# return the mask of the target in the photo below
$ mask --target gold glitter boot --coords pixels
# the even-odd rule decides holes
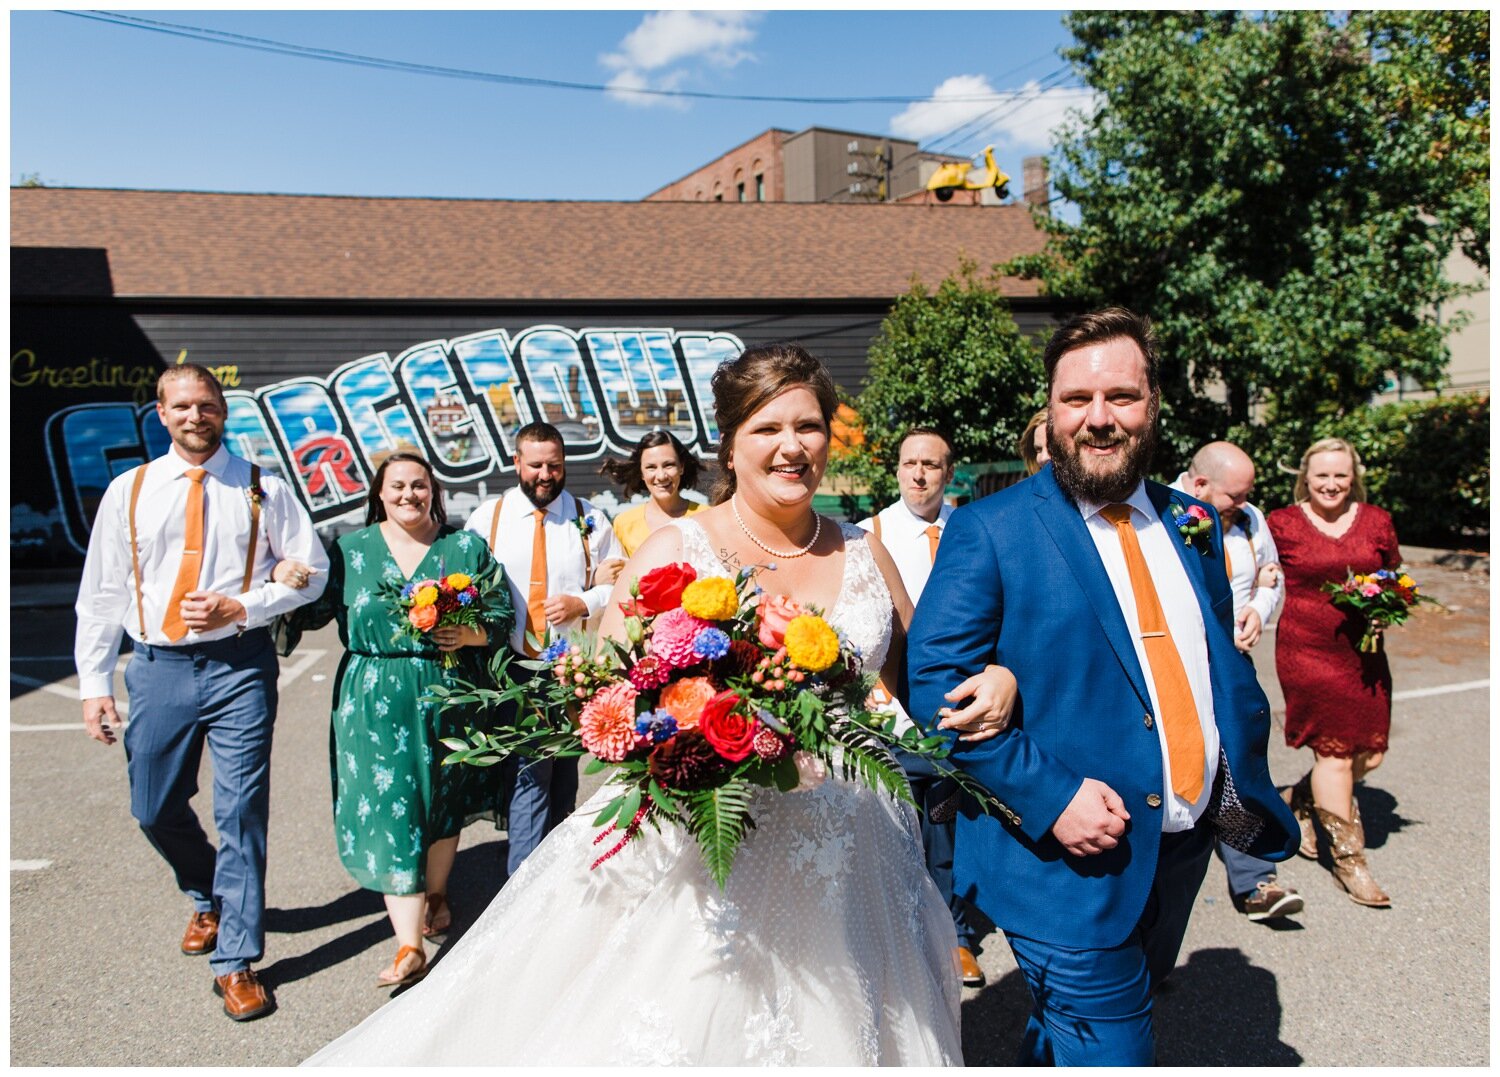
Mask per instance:
[[[1283,799],[1287,802],[1298,822],[1300,828],[1301,842],[1297,852],[1306,859],[1318,860],[1317,840],[1313,817],[1313,801],[1310,782],[1311,770],[1298,781],[1282,792]]]
[[[1391,899],[1372,877],[1364,855],[1364,833],[1357,802],[1354,802],[1353,821],[1343,819],[1320,807],[1316,808],[1318,819],[1329,836],[1334,859],[1333,874],[1335,882],[1358,904],[1374,907],[1390,907]]]

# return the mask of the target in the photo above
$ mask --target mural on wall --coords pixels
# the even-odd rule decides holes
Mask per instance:
[[[555,325],[538,325],[513,333],[498,329],[417,344],[392,359],[383,352],[342,364],[325,377],[298,376],[251,390],[227,388],[226,443],[231,451],[287,478],[317,524],[327,523],[363,509],[376,456],[403,443],[416,445],[432,462],[441,479],[453,487],[513,473],[513,434],[524,424],[540,418],[560,428],[570,462],[626,453],[652,428],[665,428],[702,456],[710,453],[719,436],[712,417],[710,379],[717,366],[745,349],[732,333],[661,328],[588,328],[576,331]],[[82,553],[97,504],[111,479],[166,450],[170,441],[155,412],[150,379],[137,368],[118,382],[134,400],[73,405],[53,413],[45,422],[44,444],[66,542]],[[25,349],[13,353],[12,378],[44,375]],[[79,369],[77,377],[101,378],[115,375]]]

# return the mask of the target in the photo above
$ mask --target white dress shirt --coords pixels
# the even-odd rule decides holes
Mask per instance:
[[[919,599],[931,572],[932,562],[926,528],[935,524],[941,532],[955,508],[945,502],[941,506],[937,520],[931,523],[910,510],[902,498],[878,513],[881,543],[891,555],[913,607]],[[896,715],[895,732],[899,735],[914,725],[898,700],[893,698],[878,709],[885,711],[894,711]],[[857,526],[874,533],[876,516],[860,522]]]
[[[261,474],[263,496],[251,588],[242,594],[249,537],[251,465],[221,447],[202,465],[193,465],[172,449],[148,464],[135,513],[146,637],[143,642],[161,646],[183,646],[229,637],[241,630],[263,626],[277,616],[318,598],[326,585],[329,561],[310,519],[287,484],[273,475]],[[113,479],[102,498],[93,524],[76,607],[75,660],[83,699],[113,695],[113,676],[124,632],[141,642],[130,542],[129,501],[136,474],[134,469]],[[197,589],[235,597],[245,608],[245,621],[204,632],[191,631],[175,644],[161,631],[185,547],[187,496],[193,485],[185,473],[195,466],[205,469],[204,546]],[[281,559],[302,561],[316,570],[304,590],[270,582],[271,569]]]
[[[1263,627],[1268,624],[1284,593],[1284,583],[1281,572],[1276,573],[1276,584],[1266,587],[1257,587],[1256,582],[1261,569],[1268,565],[1279,565],[1279,556],[1275,542],[1262,512],[1255,505],[1245,504],[1240,518],[1233,527],[1224,531],[1224,545],[1230,561],[1231,575],[1230,581],[1236,618],[1248,604],[1255,609]],[[1188,477],[1184,471],[1172,485],[1173,489],[1188,493]]]
[[[587,539],[594,569],[605,559],[626,557],[604,512],[564,490],[546,508],[544,529],[547,557],[547,595],[573,595],[583,600],[590,620],[603,611],[612,589],[611,583],[590,587],[585,577],[584,539],[578,523],[579,506],[592,527]],[[516,612],[515,624],[509,641],[513,650],[523,654],[527,622],[526,615],[534,535],[536,507],[518,486],[498,498],[485,501],[472,513],[465,526],[488,541],[496,504],[501,505],[493,552],[506,571]],[[582,618],[550,626],[555,637],[583,627]]]
[[[1219,755],[1205,628],[1196,593],[1173,544],[1182,544],[1182,537],[1162,524],[1142,482],[1125,502],[1131,507],[1133,526],[1173,639],[1183,663],[1196,704],[1205,747],[1203,790],[1192,804],[1174,793],[1164,722],[1154,722],[1159,737],[1163,772],[1163,833],[1190,830],[1206,809],[1216,775]],[[1156,716],[1162,712],[1143,640],[1128,568],[1116,527],[1099,513],[1106,506],[1082,501],[1077,504],[1108,575],[1134,646]]]

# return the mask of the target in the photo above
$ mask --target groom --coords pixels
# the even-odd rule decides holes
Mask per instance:
[[[1215,836],[1267,860],[1283,860],[1297,847],[1297,825],[1271,783],[1266,760],[1270,708],[1249,664],[1237,653],[1217,515],[1211,534],[1187,542],[1174,517],[1199,502],[1145,478],[1155,440],[1160,391],[1154,338],[1148,320],[1116,307],[1075,317],[1056,331],[1043,354],[1048,380],[1048,465],[1037,476],[954,512],[912,626],[908,651],[908,708],[913,717],[936,715],[947,687],[997,661],[1018,676],[1019,697],[1011,729],[954,757],[1006,805],[1000,817],[975,813],[959,818],[954,887],[1003,929],[1035,1000],[1019,1061],[1032,1064],[1150,1065],[1154,1062],[1151,992],[1175,963]]]

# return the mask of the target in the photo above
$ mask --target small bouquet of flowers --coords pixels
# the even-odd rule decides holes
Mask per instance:
[[[758,786],[787,793],[819,783],[833,770],[910,803],[908,780],[886,748],[892,746],[937,760],[949,755],[947,739],[911,729],[897,737],[893,717],[872,715],[864,706],[875,677],[861,671],[859,655],[818,612],[783,596],[767,596],[753,583],[758,568],[744,569],[734,577],[698,577],[691,565],[671,563],[636,580],[624,606],[626,643],[557,640],[525,668],[551,672],[543,692],[532,686],[532,706],[514,726],[443,741],[453,751],[443,762],[488,765],[513,752],[542,757],[593,754],[588,773],[610,768],[619,792],[596,817],[596,846],[615,836],[593,867],[612,857],[639,835],[644,825],[682,824],[698,843],[708,870],[722,889],[739,846],[751,826],[752,792]],[[465,686],[435,691],[451,705],[490,705],[522,695],[505,671],[505,655],[495,662],[500,691]],[[987,802],[992,797],[967,775],[953,771],[961,786]]]
[[[1344,582],[1331,581],[1323,584],[1321,589],[1332,596],[1331,601],[1337,607],[1353,611],[1363,617],[1366,626],[1358,646],[1360,653],[1374,653],[1380,650],[1382,629],[1404,623],[1410,615],[1412,608],[1421,602],[1439,603],[1421,593],[1414,579],[1403,570],[1382,569],[1372,574],[1356,574],[1350,569]]]
[[[396,620],[397,627],[392,637],[393,641],[403,638],[420,639],[438,627],[449,626],[479,627],[484,607],[484,596],[491,592],[496,581],[493,577],[479,582],[462,572],[445,574],[440,567],[437,577],[414,579],[399,587],[391,583],[387,599]],[[458,665],[458,652],[445,652],[442,657],[442,668],[451,669]]]
[[[1195,504],[1185,507],[1179,502],[1173,501],[1171,505],[1174,522],[1185,544],[1191,546],[1198,543],[1200,552],[1207,552],[1207,543],[1213,531],[1213,522],[1209,513],[1200,505]]]

